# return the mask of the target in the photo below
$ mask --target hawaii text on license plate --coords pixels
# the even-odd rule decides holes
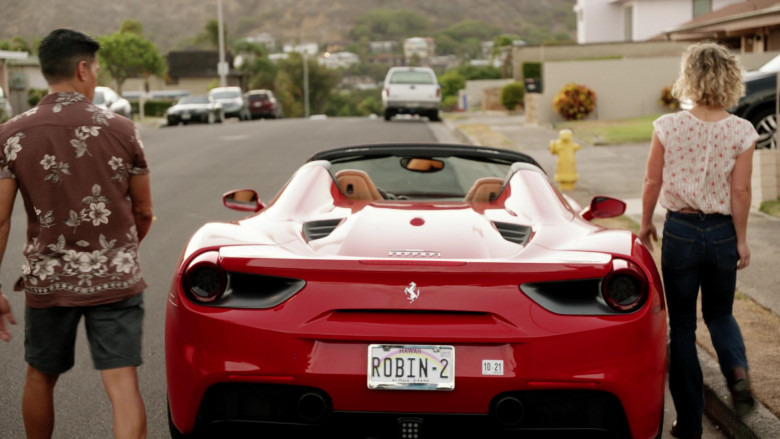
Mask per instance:
[[[373,389],[412,390],[453,390],[455,383],[455,353],[454,346],[423,345],[394,345],[372,344],[368,346],[368,388]]]

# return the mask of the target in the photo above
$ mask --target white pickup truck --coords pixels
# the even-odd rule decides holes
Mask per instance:
[[[397,114],[417,114],[423,116],[427,116],[430,121],[439,121],[439,111],[441,103],[441,89],[434,71],[426,67],[393,67],[387,72],[382,93],[382,99],[384,111],[384,119],[388,121]]]

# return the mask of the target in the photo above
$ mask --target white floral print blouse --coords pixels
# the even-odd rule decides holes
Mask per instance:
[[[737,156],[751,147],[758,137],[755,129],[750,122],[733,115],[716,122],[702,121],[686,111],[681,111],[662,116],[654,121],[655,132],[664,148],[663,184],[659,203],[668,210],[675,211],[686,208],[698,210],[707,213],[731,214],[731,175]]]

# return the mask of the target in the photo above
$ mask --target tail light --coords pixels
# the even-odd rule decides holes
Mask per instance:
[[[439,88],[441,87],[437,88],[436,93],[436,98],[441,97],[441,88]]]
[[[613,262],[613,271],[605,277],[602,283],[602,295],[607,304],[612,308],[621,312],[630,312],[634,311],[643,305],[647,297],[649,288],[647,279],[641,269],[634,263],[626,260],[616,259]]]
[[[227,288],[228,278],[227,274],[220,266],[218,262],[218,253],[212,251],[200,255],[191,261],[184,274],[183,281],[183,286],[185,291],[191,299],[197,302],[204,303],[210,303],[220,298],[225,292]]]
[[[389,88],[385,88],[383,91],[385,96],[388,97],[389,97],[390,90]]]

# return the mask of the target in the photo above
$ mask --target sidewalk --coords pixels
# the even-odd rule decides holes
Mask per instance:
[[[729,393],[719,369],[704,323],[700,319],[697,333],[700,360],[705,380],[706,413],[727,438],[780,438],[780,379],[775,372],[780,362],[780,326],[780,298],[775,294],[780,283],[780,270],[777,266],[780,255],[780,220],[758,212],[750,212],[748,238],[751,249],[751,266],[739,273],[737,289],[744,295],[736,299],[734,313],[740,324],[747,347],[754,390],[761,403],[755,412],[741,420],[734,414],[729,400]],[[638,223],[641,216],[641,192],[649,143],[592,147],[585,144],[576,154],[579,179],[575,190],[565,192],[584,207],[594,195],[607,195],[624,200],[627,204],[626,214]],[[540,163],[549,176],[554,175],[557,159],[548,149],[550,141],[558,138],[558,132],[544,126],[527,125],[523,116],[507,115],[500,113],[459,113],[450,118],[445,118],[444,123],[455,135],[459,142],[510,148],[529,154]],[[664,211],[658,206],[653,218],[660,233],[662,228]],[[668,427],[674,419],[666,419],[664,437],[670,437]],[[667,416],[673,407],[667,407]]]

